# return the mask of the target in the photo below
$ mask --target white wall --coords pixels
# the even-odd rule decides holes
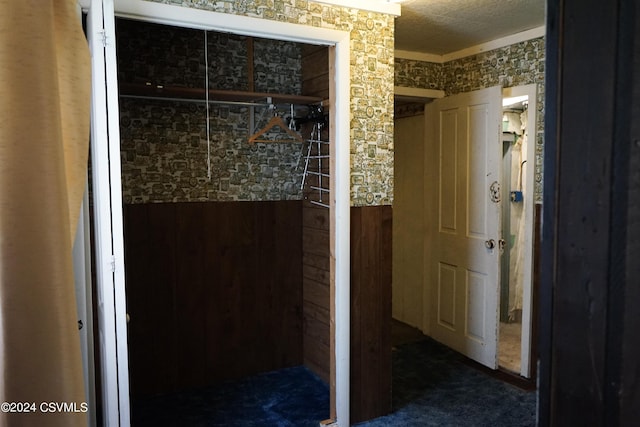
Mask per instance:
[[[424,222],[423,218],[424,188],[424,115],[395,119],[394,150],[394,185],[393,220],[393,263],[392,312],[393,318],[422,329],[423,317],[423,266]]]

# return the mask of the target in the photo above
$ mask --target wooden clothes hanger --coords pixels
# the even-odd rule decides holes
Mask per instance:
[[[304,142],[304,139],[296,132],[290,129],[280,116],[276,114],[270,120],[264,128],[255,133],[249,138],[248,142],[252,144],[257,142],[270,143],[283,143],[300,142]],[[294,139],[275,139],[259,138],[267,132],[275,127],[279,127],[285,131],[289,135]]]

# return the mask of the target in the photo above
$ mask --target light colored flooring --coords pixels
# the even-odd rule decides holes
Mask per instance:
[[[505,369],[516,373],[520,373],[521,357],[521,323],[502,323],[501,321],[499,331],[499,347],[498,351],[499,355],[499,366]]]

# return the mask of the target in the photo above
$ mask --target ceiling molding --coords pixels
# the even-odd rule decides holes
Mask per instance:
[[[546,26],[542,26],[535,28],[518,33],[498,39],[477,45],[457,51],[442,55],[443,59],[443,62],[447,62],[458,59],[504,47],[514,44],[542,37],[546,34]]]
[[[422,61],[434,63],[443,63],[504,47],[514,44],[534,39],[545,36],[546,30],[546,26],[542,26],[484,43],[460,50],[441,55],[428,53],[399,50],[395,50],[395,57],[397,58]]]
[[[357,9],[387,14],[397,16],[401,16],[401,8],[400,4],[390,2],[386,0],[313,0],[314,3],[318,3]]]
[[[401,50],[395,50],[394,54],[396,58],[414,60],[435,63],[443,63],[443,55],[411,51]]]
[[[399,86],[394,86],[394,95],[397,96],[417,98],[428,99],[437,99],[445,97],[445,92],[442,90],[428,89],[418,88]]]

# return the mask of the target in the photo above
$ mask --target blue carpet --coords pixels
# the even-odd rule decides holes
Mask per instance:
[[[433,426],[442,427],[481,427],[485,426],[498,427],[502,426],[517,427],[536,426],[536,392],[522,390],[485,374],[467,364],[461,355],[429,338],[420,341],[400,346],[393,351],[393,413],[367,422],[357,424],[358,427],[386,427],[390,426],[419,427]]]
[[[135,402],[132,409],[132,426],[222,427],[317,427],[319,421],[329,418],[329,390],[326,384],[305,367],[294,367],[257,375],[238,381],[222,383],[210,388],[174,393],[146,399],[140,402]]]
[[[358,425],[358,427],[388,427],[392,426],[413,427],[485,427],[523,427],[535,425],[536,409],[536,393],[525,391],[491,377],[467,364],[462,356],[428,338],[399,346],[393,350],[393,413]],[[155,397],[132,403],[132,423],[133,427],[148,426],[169,426],[192,427],[198,426],[255,427],[317,427],[319,421],[329,417],[329,387],[305,367],[294,367],[258,375],[238,381],[224,383],[205,389],[188,391]]]

